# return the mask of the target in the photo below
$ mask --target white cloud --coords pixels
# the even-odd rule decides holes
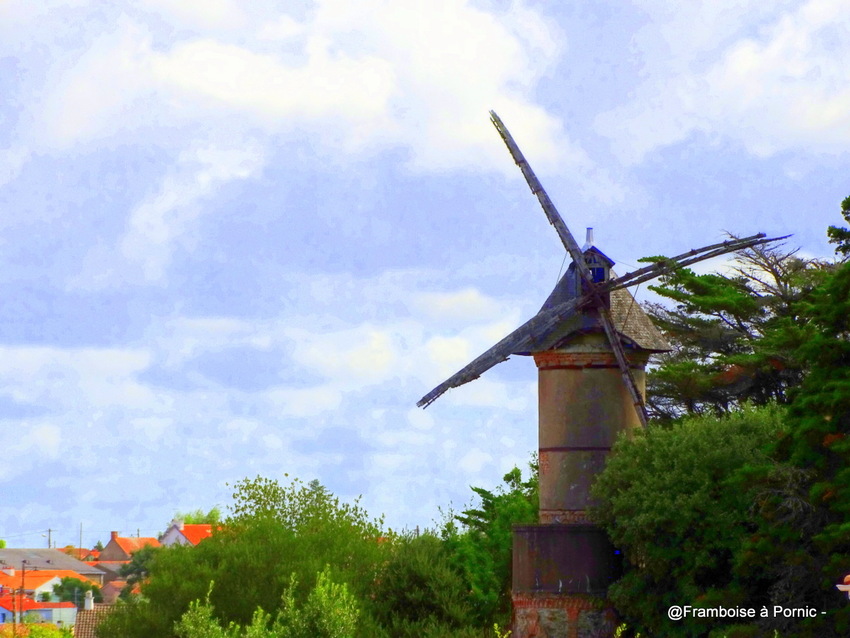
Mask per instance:
[[[433,429],[434,425],[434,419],[430,414],[418,408],[411,408],[407,413],[406,417],[411,426],[416,429],[426,431]]]
[[[278,413],[283,416],[301,418],[312,417],[336,411],[340,406],[342,399],[341,391],[331,385],[303,388],[282,387],[264,392],[264,398],[273,409],[273,412]]]
[[[80,272],[70,277],[67,284],[70,289],[96,290],[109,287],[119,287],[131,283],[157,284],[165,281],[173,253],[178,248],[191,250],[193,242],[191,238],[198,229],[199,220],[212,208],[204,205],[225,185],[235,180],[243,180],[255,176],[265,164],[265,154],[257,143],[247,140],[236,147],[225,147],[209,144],[197,145],[182,152],[175,165],[162,179],[155,193],[148,196],[131,210],[125,231],[115,247],[97,243],[84,260]]]
[[[217,29],[232,30],[244,28],[247,23],[247,17],[244,13],[239,3],[235,3],[228,0],[181,0],[177,2],[170,0],[140,0],[139,6],[156,13],[159,17],[168,19],[171,23],[179,26],[204,30]]]
[[[73,409],[84,404],[87,408],[116,406],[131,407],[159,405],[162,400],[134,380],[135,375],[149,366],[150,356],[146,351],[130,349],[111,349],[8,346],[0,348],[0,381],[5,392],[17,401],[43,406],[60,403],[64,409]]]
[[[26,455],[38,457],[57,458],[60,452],[62,444],[62,432],[55,424],[40,423],[29,426],[23,425],[20,429],[16,441],[12,443],[8,451],[10,456]]]
[[[31,157],[31,153],[26,149],[19,147],[12,147],[4,149],[0,149],[0,187],[12,181],[20,172],[23,167]]]
[[[489,454],[477,448],[474,448],[466,453],[460,460],[458,464],[461,469],[468,473],[477,473],[481,471],[485,465],[493,461],[493,457]]]
[[[493,408],[516,412],[528,411],[534,407],[533,400],[536,396],[536,387],[529,391],[520,384],[509,384],[484,377],[480,377],[472,382],[455,389],[446,394],[445,400],[454,406],[469,406]],[[537,372],[533,367],[529,367],[529,375],[533,375]]]
[[[468,287],[462,290],[445,293],[422,293],[414,296],[413,305],[416,310],[428,317],[434,319],[462,319],[466,322],[487,319],[499,315],[502,309],[496,300],[483,294],[475,288]]]
[[[732,139],[757,156],[768,156],[785,150],[800,149],[810,152],[844,153],[850,140],[850,68],[843,62],[850,54],[850,16],[841,0],[810,0],[803,2],[772,4],[747,2],[665,5],[663,9],[653,3],[643,3],[652,19],[635,41],[636,53],[643,57],[645,78],[636,89],[634,100],[597,118],[597,129],[616,140],[616,148],[626,162],[640,161],[649,151],[680,142],[699,131],[712,139]]]
[[[32,132],[36,146],[62,150],[96,139],[103,140],[115,135],[125,138],[128,132],[147,127],[149,100],[155,96],[156,88],[151,82],[151,35],[146,27],[122,17],[111,32],[92,34],[91,46],[76,60],[57,60],[50,74],[54,85],[42,88],[46,96],[43,107],[36,111],[36,130]]]
[[[392,88],[392,73],[387,63],[374,57],[356,59],[331,53],[329,42],[316,41],[311,45],[309,65],[302,67],[289,67],[271,55],[255,53],[242,47],[209,40],[196,40],[178,45],[166,55],[155,55],[153,62],[153,73],[156,80],[176,95],[185,95],[195,102],[212,103],[253,115],[276,126],[295,118],[304,121],[323,121],[337,117],[353,125],[362,120],[381,120]]]
[[[140,264],[145,281],[154,282],[163,279],[175,243],[192,228],[193,223],[204,213],[205,208],[199,204],[214,193],[222,184],[239,179],[245,179],[254,175],[264,165],[264,155],[256,144],[248,144],[243,148],[200,147],[181,153],[176,171],[165,177],[158,192],[141,203],[131,212],[126,233],[120,241],[120,251],[129,261]]]
[[[189,134],[236,129],[237,137],[257,128],[271,134],[308,133],[326,147],[350,153],[402,146],[409,149],[410,166],[420,170],[495,169],[515,176],[515,169],[487,119],[487,110],[496,108],[539,171],[572,169],[595,175],[589,157],[567,137],[560,122],[530,97],[537,83],[553,66],[563,51],[564,34],[523,2],[513,2],[508,9],[485,11],[464,0],[401,3],[373,0],[351,3],[338,0],[319,0],[306,16],[294,17],[266,6],[251,8],[223,1],[178,3],[146,0],[134,11],[125,12],[107,29],[88,31],[89,47],[83,54],[54,64],[52,85],[44,88],[44,107],[37,111],[37,136],[42,146],[61,150],[96,142],[156,144],[169,148]],[[182,28],[162,31],[162,18]]]

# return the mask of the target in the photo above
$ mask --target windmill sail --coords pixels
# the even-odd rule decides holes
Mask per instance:
[[[662,351],[669,348],[626,288],[658,277],[693,263],[757,245],[777,241],[788,237],[768,238],[761,234],[739,239],[735,238],[689,251],[668,259],[660,259],[648,266],[607,281],[595,282],[585,262],[585,253],[579,246],[506,127],[496,113],[491,111],[491,119],[508,148],[512,156],[572,259],[569,269],[536,315],[416,402],[419,407],[426,407],[448,390],[472,381],[513,354],[526,355],[555,348],[566,335],[578,331],[604,331],[640,421],[645,427],[647,416],[643,398],[632,375],[623,344],[632,345],[646,351]]]
[[[543,310],[451,377],[436,387],[418,401],[417,406],[426,407],[448,390],[472,381],[491,368],[508,359],[511,354],[526,354],[536,348],[536,344],[543,342],[566,319],[575,312],[578,300],[572,299]]]
[[[490,111],[491,120],[506,144],[515,162],[520,168],[532,192],[538,199],[548,219],[555,229],[572,259],[575,267],[582,280],[583,285],[600,318],[602,326],[621,372],[624,382],[643,426],[646,426],[648,419],[643,397],[634,379],[619,337],[602,294],[593,280],[586,264],[584,255],[556,208],[502,121],[494,111]]]

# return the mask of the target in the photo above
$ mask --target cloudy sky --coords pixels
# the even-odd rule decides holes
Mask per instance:
[[[415,400],[534,313],[558,279],[565,253],[488,120],[491,107],[504,119],[580,242],[588,225],[623,273],[645,255],[674,254],[736,234],[788,234],[807,255],[831,256],[824,228],[840,221],[839,202],[850,193],[850,15],[846,0],[666,2],[651,0],[550,3],[527,0],[290,0],[128,0],[121,2],[8,0],[0,4],[0,533],[13,546],[44,546],[48,527],[59,545],[76,542],[81,523],[88,546],[112,531],[155,536],[176,511],[229,505],[228,484],[248,476],[316,478],[346,500],[362,494],[365,508],[395,528],[432,525],[441,508],[468,504],[471,485],[492,487],[536,447],[536,371],[528,358],[515,358],[421,411]]]

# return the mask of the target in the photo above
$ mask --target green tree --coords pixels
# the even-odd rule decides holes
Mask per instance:
[[[441,532],[454,564],[468,583],[473,612],[479,626],[490,626],[496,622],[503,624],[509,622],[511,610],[511,579],[512,525],[529,524],[538,521],[538,468],[536,454],[529,464],[530,476],[524,480],[521,471],[515,467],[503,477],[504,484],[494,491],[472,486],[479,502],[476,507],[471,507],[448,521]]]
[[[248,626],[242,627],[232,622],[224,629],[215,617],[208,593],[205,602],[193,601],[175,626],[175,633],[182,638],[354,638],[359,614],[358,603],[345,585],[334,583],[330,575],[330,570],[327,566],[316,578],[316,584],[302,605],[297,604],[295,595],[296,579],[293,575],[276,614],[268,614],[260,608],[256,609]]]
[[[385,563],[379,574],[373,593],[374,602],[372,608],[376,618],[389,634],[398,638],[419,638],[428,634],[441,631],[447,633],[471,627],[474,621],[467,583],[452,561],[452,557],[445,543],[433,533],[427,532],[421,535],[407,535],[394,539]]]
[[[280,607],[283,593],[290,585],[290,575],[295,574],[296,584],[294,595],[299,605],[304,605],[326,564],[334,565],[334,581],[343,584],[360,601],[367,600],[383,560],[384,550],[378,540],[384,534],[381,520],[371,520],[358,503],[345,504],[326,491],[314,490],[296,480],[286,487],[274,480],[258,477],[238,482],[234,487],[231,515],[223,524],[219,532],[195,547],[174,546],[158,550],[148,566],[149,576],[142,585],[142,599],[125,605],[109,616],[100,631],[102,638],[168,637],[174,635],[175,624],[188,609],[191,602],[205,599],[207,583],[216,582],[209,600],[224,627],[232,622],[241,627],[249,627],[257,607],[274,614]],[[369,625],[367,617],[361,624],[365,628]]]
[[[787,403],[788,389],[800,384],[805,372],[802,362],[796,356],[806,318],[798,313],[799,306],[828,275],[830,266],[820,261],[798,258],[797,251],[760,245],[737,254],[731,273],[698,275],[689,269],[680,269],[663,278],[661,285],[649,288],[676,304],[672,309],[660,304],[648,304],[647,311],[673,345],[674,352],[660,356],[657,367],[649,372],[647,384],[648,403],[653,416],[667,420],[708,411],[720,414],[736,409],[744,402],[762,405],[772,402]]]
[[[162,550],[162,547],[154,547],[147,545],[132,553],[129,562],[121,566],[119,573],[127,582],[121,593],[121,597],[125,598],[130,595],[136,585],[142,583],[148,577],[150,565],[158,551]]]
[[[94,602],[103,602],[102,594],[100,587],[93,583],[70,577],[63,577],[59,583],[53,586],[53,597],[60,602],[72,602],[76,604],[79,609],[82,609],[85,601],[85,591],[92,591]]]
[[[850,255],[850,229],[845,227],[829,226],[827,232],[830,243],[836,244],[836,253],[846,260]],[[841,204],[841,213],[845,221],[850,223],[850,197],[846,197]]]
[[[793,636],[846,636],[850,631],[850,610],[845,597],[833,588],[850,572],[850,438],[850,269],[850,263],[844,263],[814,295],[804,310],[810,320],[806,327],[806,337],[797,354],[810,370],[790,404],[787,433],[777,444],[774,457],[790,468],[783,474],[754,472],[749,479],[763,488],[758,504],[761,524],[751,538],[742,568],[764,580],[770,604],[786,606],[811,606],[824,613],[813,619],[776,619],[772,627]]]
[[[219,508],[216,506],[205,512],[201,509],[197,509],[193,511],[185,512],[177,511],[172,519],[181,521],[186,524],[201,524],[218,525],[222,519],[222,514]]]
[[[316,584],[302,605],[297,604],[295,593],[296,581],[294,575],[283,597],[283,604],[273,624],[277,636],[289,638],[354,638],[360,612],[358,603],[345,583],[333,583],[330,574],[330,568],[326,567],[316,578]]]
[[[671,624],[664,611],[671,605],[718,606],[734,607],[752,601],[738,583],[735,569],[748,537],[759,524],[753,505],[757,497],[741,477],[742,471],[758,467],[772,468],[775,464],[766,451],[781,431],[784,411],[776,406],[744,409],[724,417],[708,414],[687,419],[668,428],[656,425],[618,439],[604,469],[595,482],[592,493],[599,503],[592,512],[593,518],[605,528],[615,545],[623,551],[626,561],[625,575],[609,589],[609,596],[629,625],[648,635],[681,636],[703,635],[718,624],[708,627],[702,620],[685,619]]]

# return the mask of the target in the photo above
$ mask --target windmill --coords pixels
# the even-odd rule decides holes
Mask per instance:
[[[660,259],[650,265],[614,279],[604,280],[598,272],[593,272],[584,254],[506,127],[494,111],[490,111],[491,119],[523,174],[532,192],[538,199],[550,223],[554,228],[572,260],[572,267],[580,278],[580,293],[565,300],[557,288],[537,314],[473,361],[425,395],[417,402],[417,406],[425,408],[450,389],[468,383],[513,354],[524,355],[553,348],[552,337],[563,323],[579,313],[598,314],[599,323],[616,358],[625,385],[642,426],[646,426],[648,418],[645,403],[627,364],[623,347],[610,311],[610,294],[659,277],[676,269],[732,252],[783,239],[787,237],[767,238],[761,233],[745,238],[737,238],[691,250],[671,258]],[[565,289],[567,273],[558,285]]]
[[[721,242],[688,251],[671,258],[659,258],[649,265],[616,278],[611,271],[612,262],[595,244],[589,228],[585,246],[579,246],[501,119],[491,110],[490,117],[573,262],[536,315],[420,399],[416,405],[425,408],[450,389],[466,384],[513,355],[533,355],[539,371],[539,426],[540,500],[539,525],[514,527],[513,570],[514,636],[613,636],[612,613],[588,602],[589,598],[603,599],[609,583],[617,577],[619,561],[605,534],[586,517],[592,479],[600,471],[617,433],[630,427],[645,427],[648,419],[643,393],[645,367],[650,354],[671,349],[626,289],[697,262],[780,239],[758,235]]]

